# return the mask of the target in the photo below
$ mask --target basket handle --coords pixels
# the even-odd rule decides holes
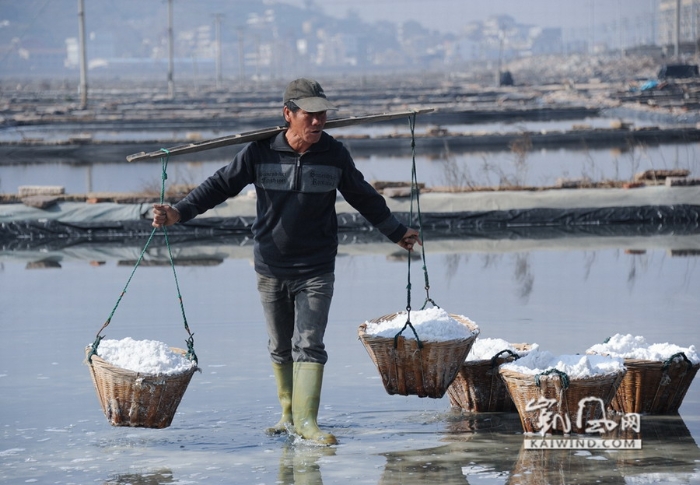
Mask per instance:
[[[416,331],[410,321],[410,315],[402,328],[394,337],[394,349],[398,348],[398,338],[403,332],[407,327],[410,327],[416,339],[419,350],[423,348],[423,344],[418,336]]]
[[[136,271],[144,257],[147,249],[154,237],[158,228],[154,227],[151,232],[135,264],[129,277],[110,314],[105,322],[97,333],[86,360],[91,364],[93,355],[97,355],[97,350],[100,343],[103,338],[102,332],[110,323]],[[189,335],[186,340],[187,350],[186,357],[197,364],[198,359],[194,350],[194,343],[193,334],[190,330],[185,313],[183,301],[180,289],[171,248],[166,227],[164,225],[162,228],[167,249],[171,268],[174,276],[176,290],[185,329]],[[164,155],[161,159],[161,179],[160,204],[163,204],[165,200],[165,182],[168,178],[167,173],[167,168],[170,152],[166,149],[160,148]]]
[[[662,371],[667,371],[670,366],[674,360],[681,358],[686,363],[687,367],[686,372],[691,369],[693,365],[684,352],[678,352],[667,359],[663,364]]]
[[[491,359],[491,366],[492,368],[496,367],[498,358],[503,354],[505,353],[509,354],[510,357],[514,357],[514,361],[520,358],[520,357],[521,356],[514,352],[509,349],[504,349],[494,355]]]
[[[559,375],[564,390],[569,387],[570,381],[569,377],[566,373],[555,368],[552,368],[545,371],[535,375],[535,383],[537,387],[541,387],[541,381],[540,377],[544,375],[555,374]]]

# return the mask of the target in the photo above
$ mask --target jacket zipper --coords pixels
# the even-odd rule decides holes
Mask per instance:
[[[294,181],[294,185],[293,190],[298,191],[302,190],[301,189],[301,156],[303,155],[298,155],[296,159],[295,168]]]

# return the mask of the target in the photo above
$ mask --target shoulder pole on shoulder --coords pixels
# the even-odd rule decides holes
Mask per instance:
[[[264,139],[275,135],[287,129],[287,126],[277,126],[243,133],[190,143],[169,148],[165,151],[170,156],[192,153]],[[367,123],[386,121],[432,112],[432,108],[421,109],[399,112],[341,118],[327,121],[325,129],[337,128]],[[163,148],[152,152],[141,152],[127,156],[126,161],[130,162],[161,158],[164,152]]]

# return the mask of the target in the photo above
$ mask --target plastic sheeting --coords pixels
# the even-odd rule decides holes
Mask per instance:
[[[443,213],[421,213],[419,222],[417,215],[404,212],[394,213],[403,223],[422,228],[425,237],[450,238],[488,238],[492,239],[511,238],[544,239],[582,235],[591,236],[643,236],[668,233],[693,234],[700,232],[700,205],[681,205],[677,206],[651,206],[580,209],[556,209],[544,208],[496,211]],[[64,247],[85,242],[145,241],[152,231],[150,220],[142,219],[134,221],[96,222],[64,222],[53,220],[32,220],[0,223],[0,248],[8,250],[38,247]],[[198,218],[185,224],[172,226],[168,230],[171,243],[223,239],[228,240],[235,239],[246,245],[252,241],[251,228],[254,216],[224,218],[214,217]],[[338,214],[340,243],[355,242],[377,242],[386,239],[359,214]],[[163,237],[156,237],[153,245],[163,245]]]
[[[393,213],[408,226],[421,227],[426,238],[436,239],[531,239],[538,240],[587,236],[609,237],[616,236],[628,237],[661,234],[697,234],[700,223],[700,186],[686,187],[666,187],[661,185],[635,189],[592,189],[520,191],[492,191],[457,193],[427,193],[420,196],[420,221],[410,198],[388,198],[387,202]],[[122,244],[132,246],[143,244],[153,229],[150,224],[150,204],[96,204],[62,203],[48,210],[28,208],[18,204],[0,206],[0,250],[9,251],[43,248],[48,250],[86,243]],[[255,197],[244,195],[229,200],[186,224],[171,226],[168,230],[172,244],[196,243],[201,245],[206,241],[224,241],[228,244],[250,245],[252,241],[251,227],[255,217]],[[339,199],[336,205],[340,244],[386,242],[385,238],[343,200]],[[164,244],[162,235],[153,239],[154,247]]]
[[[41,209],[20,204],[6,204],[0,205],[0,223],[13,221],[32,220],[58,220],[66,222],[88,222],[138,220],[146,216],[153,204],[136,204],[102,203],[88,204],[81,202],[60,202],[48,208]]]

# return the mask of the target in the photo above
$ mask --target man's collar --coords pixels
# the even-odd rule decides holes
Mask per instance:
[[[274,136],[270,145],[273,150],[280,151],[284,151],[296,153],[287,142],[285,135],[286,131],[283,131]],[[311,146],[307,152],[319,152],[328,150],[330,146],[330,137],[327,133],[323,132],[319,141]]]

